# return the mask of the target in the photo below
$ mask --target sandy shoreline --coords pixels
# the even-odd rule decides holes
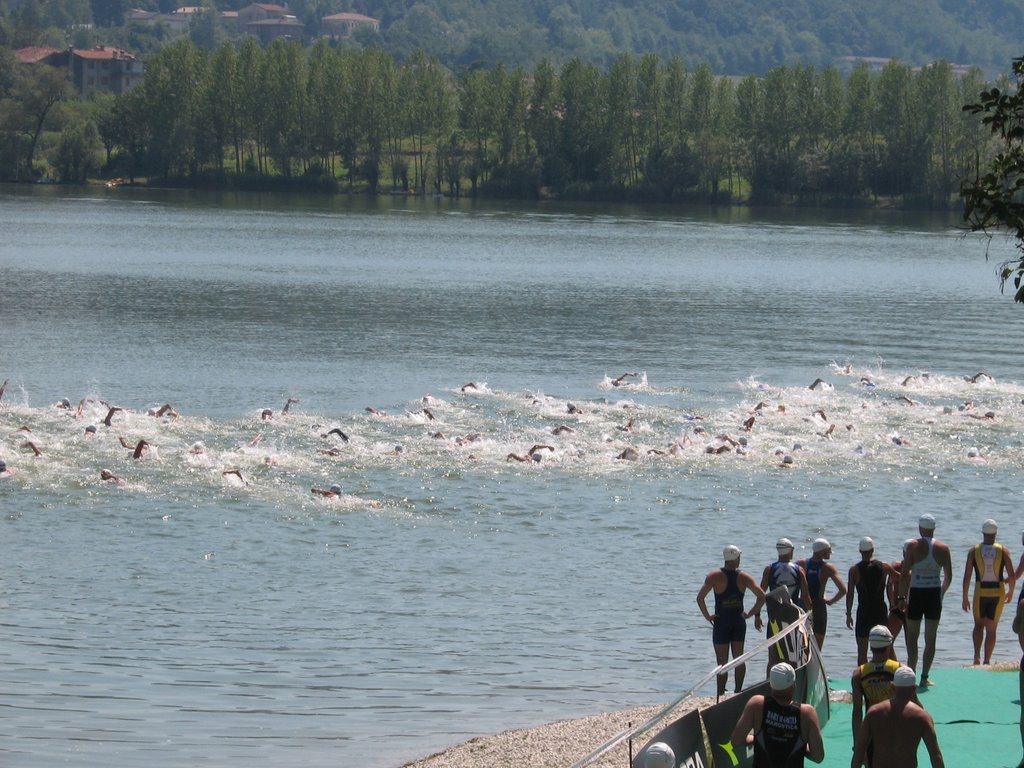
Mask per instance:
[[[405,764],[402,768],[494,768],[498,766],[514,766],[518,768],[566,768],[628,728],[643,723],[663,708],[663,704],[594,715],[578,719],[558,721],[536,727],[510,730],[494,735],[474,738],[425,758]],[[657,730],[688,711],[709,706],[715,702],[713,698],[689,699],[649,732],[639,737],[633,744],[634,755]],[[627,741],[615,748],[594,765],[600,768],[622,768],[629,764],[629,745]]]

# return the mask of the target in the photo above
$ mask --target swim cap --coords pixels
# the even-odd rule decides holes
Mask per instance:
[[[794,546],[792,541],[787,538],[780,538],[776,544],[776,549],[780,552],[789,550],[793,550]]]
[[[94,425],[89,425],[85,428],[85,432],[88,433],[93,434],[97,432],[97,427]]]
[[[730,562],[738,560],[741,554],[741,549],[734,545],[727,545],[723,550],[723,557],[725,562]]]
[[[987,519],[983,522],[982,529],[983,534],[995,534],[997,531],[997,525],[996,521],[990,518],[991,519]]]
[[[893,640],[893,636],[886,625],[877,625],[871,628],[868,637],[870,648],[885,648],[892,644]]]
[[[2,472],[6,471],[7,467],[6,463],[4,461],[0,460],[0,472]]]
[[[645,752],[642,764],[644,768],[675,768],[676,762],[676,757],[673,749],[667,744],[663,742],[656,742],[648,747]]]
[[[926,530],[934,530],[936,525],[936,520],[934,516],[928,513],[927,513],[920,516],[919,521],[919,528]]]
[[[873,540],[869,537],[865,536],[860,540],[859,545],[859,551],[863,553],[864,552],[870,552],[874,550],[874,544]]]
[[[789,664],[784,661],[773,666],[770,671],[769,676],[770,687],[774,691],[783,691],[792,688],[796,682],[796,674],[794,668]]]
[[[342,493],[342,489],[340,485],[334,483],[329,489],[332,493],[340,495]]]
[[[917,682],[915,670],[905,665],[901,665],[894,674],[893,684],[897,687],[916,687]]]
[[[812,544],[812,551],[816,553],[832,548],[827,539],[819,538],[814,540]]]

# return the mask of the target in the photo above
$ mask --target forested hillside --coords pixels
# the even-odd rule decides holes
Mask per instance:
[[[1006,70],[1008,62],[1021,51],[1020,29],[1024,29],[1024,4],[1017,0],[671,0],[476,0],[289,0],[277,0],[302,22],[307,45],[321,33],[320,18],[336,12],[353,11],[381,20],[380,32],[370,40],[357,35],[360,43],[373,42],[400,60],[420,49],[450,68],[505,66],[531,68],[546,57],[558,65],[575,57],[604,67],[619,54],[679,56],[690,69],[707,63],[717,75],[763,74],[775,65],[800,63],[827,66],[846,56],[895,58],[916,67],[938,60],[978,66],[990,77]],[[0,5],[0,45],[12,48],[38,44],[87,46],[102,43],[120,45],[143,55],[167,42],[166,35],[123,22],[130,7],[169,12],[183,4],[178,0],[8,0]],[[225,24],[220,30],[204,30],[207,49],[238,33]],[[204,0],[223,11],[247,6],[250,0]]]

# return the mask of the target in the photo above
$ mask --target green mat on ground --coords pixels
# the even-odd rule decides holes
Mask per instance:
[[[951,768],[1017,768],[1021,761],[1022,750],[1019,726],[1020,706],[1017,671],[998,672],[982,668],[932,670],[933,687],[919,690],[919,700],[933,717],[945,764]],[[851,723],[852,705],[832,703],[829,724],[823,731],[826,755],[822,765],[828,768],[848,768],[852,755],[853,740]],[[835,690],[850,690],[849,680],[833,678],[829,685]],[[931,765],[923,743],[918,752],[918,765],[925,767]]]

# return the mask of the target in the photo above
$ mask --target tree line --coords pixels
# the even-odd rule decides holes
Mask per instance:
[[[776,66],[761,77],[717,78],[706,64],[691,70],[677,57],[620,55],[606,68],[574,58],[557,67],[545,58],[530,71],[498,66],[452,72],[420,51],[401,62],[379,49],[277,41],[263,49],[252,39],[207,51],[183,38],[148,58],[144,82],[128,94],[75,104],[49,84],[48,98],[32,93],[43,77],[26,66],[0,66],[0,178],[30,178],[45,163],[61,179],[74,181],[99,171],[125,178],[208,186],[280,186],[377,192],[658,201],[869,203],[884,197],[922,205],[947,205],[990,154],[991,137],[977,118],[961,109],[987,86],[978,69],[958,77],[950,64],[941,61],[917,70],[894,60],[875,74],[862,65],[844,77],[834,67]]]

